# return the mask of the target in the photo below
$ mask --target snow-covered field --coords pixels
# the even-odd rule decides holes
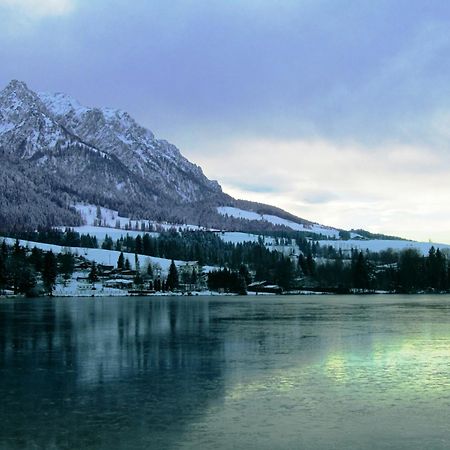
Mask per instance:
[[[91,204],[78,203],[73,206],[81,215],[82,218],[86,225],[99,225],[116,229],[124,229],[131,224],[133,228],[141,229],[143,223],[148,230],[151,227],[157,227],[166,230],[174,229],[193,230],[198,230],[205,229],[195,225],[162,223],[150,220],[134,220],[127,217],[123,217],[119,215],[118,211],[102,207],[98,207]]]
[[[236,244],[247,243],[245,242],[257,243],[260,236],[256,234],[245,233],[241,232],[218,232],[217,234],[224,242]],[[263,237],[265,245],[275,245],[275,238],[271,237]]]
[[[363,251],[367,249],[373,252],[377,252],[389,249],[389,248],[398,251],[409,248],[417,249],[422,255],[427,255],[431,247],[439,248],[447,252],[450,252],[450,245],[437,243],[421,242],[398,240],[349,240],[345,241],[341,240],[321,240],[323,241],[318,241],[321,246],[331,246],[337,249],[341,249],[344,251],[350,251],[351,248],[363,250]]]
[[[310,232],[320,234],[332,238],[339,238],[339,231],[330,227],[326,227],[318,224],[307,225],[301,224],[273,215],[262,215],[255,212],[248,211],[233,207],[218,207],[217,209],[218,213],[232,217],[250,220],[265,221],[277,225],[283,225],[296,231]]]
[[[116,266],[120,253],[119,251],[76,247],[64,247],[56,245],[23,240],[19,240],[20,245],[31,249],[34,247],[47,251],[51,250],[56,254],[69,252],[75,255],[81,256],[90,261],[94,261],[99,264]],[[166,276],[171,263],[170,259],[161,258],[150,256],[138,255],[139,263],[142,270],[146,268],[149,263],[151,263],[155,271],[161,270],[161,275]],[[135,254],[124,252],[124,258],[129,260],[132,268],[135,269]],[[8,245],[14,245],[16,239],[8,238],[3,238]],[[185,265],[187,261],[174,260],[175,263],[179,268]],[[202,271],[207,272],[215,269],[215,267],[209,266],[204,266]]]
[[[240,244],[249,242],[252,243],[257,243],[260,238],[262,238],[264,243],[265,247],[271,250],[280,252],[287,256],[294,254],[299,255],[299,248],[295,242],[285,245],[281,244],[277,244],[276,238],[268,236],[261,236],[254,234],[245,233],[239,232],[217,232],[218,236],[225,242],[236,244]]]
[[[78,227],[70,227],[75,231],[81,234],[89,235],[94,237],[95,236],[100,244],[102,243],[107,235],[115,241],[121,237],[125,238],[127,234],[131,237],[135,238],[140,235],[148,234],[153,237],[158,237],[160,233],[156,232],[141,231],[127,230],[109,227],[101,227],[90,225],[85,225]],[[63,231],[66,227],[60,227]]]

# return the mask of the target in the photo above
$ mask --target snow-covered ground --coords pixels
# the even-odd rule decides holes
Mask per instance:
[[[265,247],[271,250],[280,252],[287,256],[294,254],[299,254],[299,248],[295,242],[291,242],[290,244],[277,244],[276,238],[268,236],[261,236],[254,234],[238,232],[217,232],[218,236],[225,242],[236,244],[240,244],[249,242],[252,243],[257,243],[262,238]]]
[[[119,251],[76,247],[64,247],[56,245],[23,240],[18,240],[21,246],[31,248],[36,247],[45,251],[52,251],[56,254],[69,252],[75,255],[81,256],[90,261],[94,261],[99,264],[116,266],[120,253]],[[150,256],[138,255],[139,263],[142,270],[144,270],[150,262],[155,272],[159,270],[162,276],[166,276],[168,272],[171,261],[170,259],[161,258]],[[132,268],[135,269],[135,254],[124,252],[124,258],[129,260]],[[3,238],[8,245],[14,245],[16,239],[8,238]],[[175,260],[176,267],[181,267],[185,265],[186,261]],[[206,273],[216,268],[211,266],[203,266],[203,271]]]
[[[95,236],[100,244],[102,243],[107,235],[115,241],[121,237],[125,238],[127,234],[131,237],[135,238],[140,235],[148,234],[153,237],[158,237],[160,233],[156,232],[141,231],[127,230],[109,227],[101,227],[90,225],[85,225],[78,227],[70,227],[75,231],[81,234]],[[66,227],[60,227],[63,231]]]
[[[134,228],[141,230],[143,223],[148,230],[151,227],[157,227],[166,230],[174,229],[193,230],[198,230],[205,229],[195,225],[162,223],[150,220],[136,220],[120,216],[118,211],[102,207],[98,208],[97,205],[78,203],[73,206],[81,215],[81,216],[86,225],[91,226],[99,224],[103,227],[108,227],[118,229],[124,229],[130,225]]]
[[[121,289],[106,287],[100,282],[94,283],[95,289],[93,289],[93,284],[83,280],[78,280],[79,277],[86,277],[85,273],[77,272],[79,273],[74,273],[72,279],[71,279],[64,283],[58,282],[55,287],[53,294],[54,296],[63,297],[105,297],[124,296],[128,296],[129,294],[127,289]]]
[[[225,242],[236,244],[247,243],[245,242],[257,243],[261,236],[254,234],[239,232],[218,232],[217,235]],[[265,245],[275,245],[275,238],[271,237],[263,237]]]
[[[367,249],[372,252],[377,252],[389,249],[389,248],[398,251],[409,248],[417,249],[422,255],[427,255],[431,247],[433,246],[450,253],[450,245],[446,244],[424,242],[420,242],[400,240],[349,240],[345,241],[341,240],[322,240],[317,242],[322,246],[331,246],[337,249],[341,249],[344,251],[349,251],[353,248],[363,250],[363,251]]]
[[[218,207],[217,209],[218,213],[232,217],[250,220],[265,221],[277,225],[283,225],[296,231],[300,231],[316,233],[332,238],[339,238],[339,230],[330,227],[326,227],[318,224],[307,225],[301,224],[273,215],[268,215],[266,214],[262,215],[255,212],[243,210],[235,207]]]

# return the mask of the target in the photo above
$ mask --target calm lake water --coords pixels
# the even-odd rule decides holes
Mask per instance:
[[[303,297],[231,297],[66,299],[0,300],[0,449],[215,449],[450,449],[450,296],[329,296]]]

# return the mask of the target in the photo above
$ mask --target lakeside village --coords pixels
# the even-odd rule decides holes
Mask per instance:
[[[206,295],[262,293],[281,294],[284,290],[279,286],[264,282],[251,282],[251,275],[244,265],[237,273],[224,269],[216,269],[200,265],[198,261],[170,261],[159,258],[146,258],[135,253],[132,261],[127,253],[120,252],[115,265],[100,263],[88,259],[83,255],[84,249],[65,248],[62,252],[56,253],[51,249],[47,251],[39,247],[47,248],[48,244],[30,246],[24,245],[16,238],[11,246],[11,239],[4,239],[1,245],[0,256],[0,296],[7,297],[25,296],[30,297],[48,296],[63,297],[145,296],[154,295]],[[140,260],[144,260],[144,267],[141,266]]]
[[[253,235],[254,241],[236,240],[244,233],[234,233],[232,241],[227,241],[223,232],[208,232],[201,230],[170,229],[154,233],[117,234],[115,242],[108,234],[103,234],[100,243],[95,236],[67,228],[9,234],[0,241],[0,295],[37,297],[43,295],[73,297],[151,295],[276,294],[301,294],[324,293],[347,294],[374,293],[442,293],[450,291],[450,266],[448,260],[448,250],[430,246],[426,253],[410,246],[409,241],[404,241],[405,248],[395,250],[388,248],[377,252],[352,248],[345,252],[328,244],[334,241],[317,241],[298,232],[283,232],[276,236]]]

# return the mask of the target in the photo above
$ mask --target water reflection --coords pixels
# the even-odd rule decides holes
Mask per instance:
[[[218,339],[208,339],[208,301],[130,301],[122,299],[112,300],[62,300],[48,301],[42,300],[2,303],[0,310],[0,358],[1,382],[0,393],[2,398],[0,448],[169,448],[173,436],[180,432],[186,420],[196,414],[196,410],[204,408],[211,398],[221,396],[220,369],[212,363],[222,358],[223,346]],[[198,395],[199,385],[202,389],[202,395]]]
[[[447,425],[450,408],[450,297],[384,297],[263,298],[254,299],[236,298],[214,299],[205,298],[121,299],[72,299],[5,301],[0,302],[0,449],[79,449],[249,448],[268,449],[303,448],[309,449],[352,448],[440,449],[449,447],[450,437]]]

